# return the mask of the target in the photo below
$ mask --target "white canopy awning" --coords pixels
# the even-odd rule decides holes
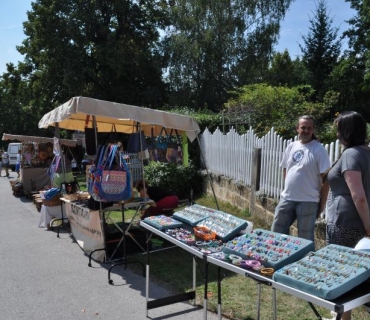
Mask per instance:
[[[114,130],[124,133],[131,133],[136,131],[135,126],[139,123],[144,132],[147,136],[151,135],[152,128],[155,135],[159,135],[162,127],[166,128],[168,135],[172,129],[176,129],[179,134],[185,132],[191,142],[195,139],[200,131],[198,124],[192,117],[141,107],[105,101],[84,97],[73,97],[72,99],[44,115],[39,122],[39,128],[46,128],[58,124],[59,128],[73,130],[84,131],[87,116],[94,116],[96,120],[97,132],[110,132]],[[92,126],[92,117],[89,117],[89,124],[90,129]]]
[[[41,143],[46,143],[51,142],[49,143],[54,143],[54,138],[40,137],[35,136],[19,135],[15,135],[4,133],[3,134],[2,140],[15,140],[24,143],[30,143],[34,142]],[[64,139],[60,139],[59,142],[62,146],[63,145],[71,147],[75,147],[77,145],[77,141],[75,140]]]

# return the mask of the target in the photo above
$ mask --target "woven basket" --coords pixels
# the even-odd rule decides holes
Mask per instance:
[[[43,193],[44,191],[40,191],[41,198],[44,206],[52,207],[53,206],[57,206],[61,204],[60,195],[60,193],[56,194],[53,198],[49,199],[48,200],[44,198]]]

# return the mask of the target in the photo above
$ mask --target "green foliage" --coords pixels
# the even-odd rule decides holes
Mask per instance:
[[[219,110],[227,98],[227,92],[236,85],[253,82],[260,77],[267,69],[272,46],[277,39],[279,24],[292,0],[235,1],[227,0],[177,0],[172,2],[169,12],[171,26],[166,31],[163,43],[163,49],[168,59],[167,80],[170,90],[170,103],[174,105],[184,105],[201,109],[206,106],[212,110]]]
[[[314,92],[310,86],[299,86],[291,88],[285,87],[275,87],[264,84],[257,84],[253,85],[245,86],[234,92],[234,99],[229,100],[227,104],[227,108],[233,108],[243,106],[246,114],[249,114],[251,121],[251,125],[257,134],[263,135],[270,131],[271,127],[274,127],[275,131],[285,138],[292,138],[296,134],[295,129],[298,117],[304,114],[308,114],[312,115],[317,119],[324,117],[328,113],[332,106],[336,101],[337,95],[333,92],[329,92],[322,103],[316,103],[312,102],[312,96]],[[320,120],[317,125],[319,128]]]
[[[266,80],[267,83],[273,86],[282,86],[293,87],[298,85],[302,85],[308,83],[308,72],[305,66],[298,56],[293,62],[287,50],[282,53],[277,52],[273,55],[270,68],[269,68]]]
[[[333,19],[329,17],[326,0],[319,0],[316,7],[316,11],[313,18],[310,18],[310,23],[309,32],[306,36],[302,36],[305,46],[300,45],[303,55],[302,59],[309,73],[309,84],[315,89],[315,100],[321,100],[328,88],[327,86],[327,82],[333,69],[337,64],[341,49],[341,41],[337,39],[339,27],[332,27]]]
[[[196,122],[197,122],[199,126],[201,131],[204,131],[205,127],[211,130],[216,128],[222,124],[222,116],[220,113],[216,113],[212,111],[205,108],[206,109],[197,110],[197,111],[192,108],[184,107],[176,107],[169,110],[169,111],[174,113],[186,115],[193,117]]]
[[[159,186],[172,191],[176,193],[180,199],[186,199],[190,197],[191,188],[195,194],[199,194],[201,192],[202,182],[201,176],[200,176],[196,167],[191,163],[187,166],[184,166],[171,163],[152,162],[148,165],[144,167],[144,177],[147,181],[149,185]]]
[[[36,102],[47,101],[47,105],[37,104],[48,111],[54,107],[52,102],[63,103],[73,96],[87,96],[112,101],[138,105],[157,106],[163,103],[164,85],[161,79],[162,59],[158,52],[159,33],[158,29],[166,23],[166,11],[153,0],[145,1],[145,5],[135,1],[123,1],[117,0],[103,1],[48,0],[32,2],[32,10],[28,12],[28,20],[24,24],[24,31],[27,37],[18,49],[26,58],[25,63],[28,67],[26,75],[31,86]]]

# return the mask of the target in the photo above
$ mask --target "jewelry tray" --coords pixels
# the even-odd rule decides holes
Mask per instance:
[[[164,215],[160,215],[158,216],[151,216],[144,219],[143,221],[148,224],[160,230],[165,230],[171,228],[178,228],[183,226],[183,223],[170,217]]]
[[[315,252],[312,252],[307,256],[300,260],[286,266],[274,273],[273,279],[276,281],[319,297],[329,300],[335,299],[368,279],[370,275],[370,253],[363,251],[357,251],[347,247],[331,244]]]
[[[254,230],[227,242],[223,250],[225,253],[238,255],[244,259],[255,260],[260,261],[263,266],[273,268],[276,270],[288,264],[298,260],[305,256],[309,252],[314,251],[314,244],[312,241],[305,239],[273,232],[261,229],[254,229]]]
[[[235,237],[235,236],[248,227],[249,223],[248,221],[241,219],[232,215],[221,211],[208,209],[207,214],[208,212],[208,217],[198,223],[197,222],[197,226],[206,227],[216,233],[218,239],[222,240],[224,242]]]
[[[192,226],[196,226],[199,222],[203,220],[209,216],[208,212],[215,211],[212,209],[210,209],[206,207],[195,204],[187,207],[182,210],[175,212],[173,215],[174,218]]]

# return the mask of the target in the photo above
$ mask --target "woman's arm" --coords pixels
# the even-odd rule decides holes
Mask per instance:
[[[352,198],[356,207],[358,213],[362,222],[367,236],[370,236],[370,219],[368,202],[366,197],[365,192],[362,181],[361,172],[357,171],[344,171],[344,177],[349,188],[351,193]]]
[[[317,214],[317,218],[319,218],[320,214],[325,210],[327,199],[329,191],[329,185],[327,179],[326,181],[322,183],[322,185],[320,189],[320,199],[319,206]],[[320,175],[322,179],[323,179],[325,175],[324,173]]]

